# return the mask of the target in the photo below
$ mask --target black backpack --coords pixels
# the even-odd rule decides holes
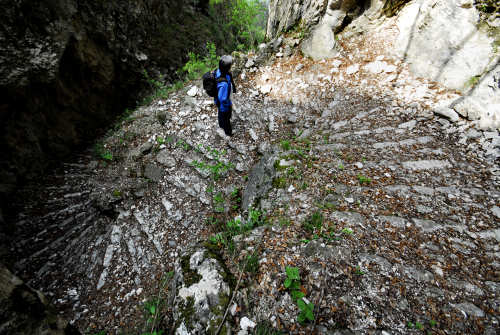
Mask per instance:
[[[226,78],[222,77],[220,77],[216,79],[215,75],[215,71],[210,71],[205,73],[202,77],[203,85],[203,87],[207,94],[211,97],[216,97],[217,95],[217,84],[221,82],[227,82]]]

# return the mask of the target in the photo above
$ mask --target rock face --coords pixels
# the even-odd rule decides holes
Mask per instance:
[[[401,59],[409,64],[411,70],[415,75],[438,82],[447,87],[461,92],[466,95],[458,101],[442,103],[447,107],[452,107],[462,116],[471,120],[479,120],[482,128],[500,128],[500,102],[499,85],[500,70],[499,66],[500,56],[498,49],[500,32],[499,8],[486,1],[452,0],[439,1],[431,0],[379,0],[360,2],[347,0],[307,1],[301,5],[288,1],[277,1],[270,1],[270,8],[267,33],[270,38],[275,37],[300,22],[302,29],[311,31],[302,44],[302,52],[315,60],[336,57],[342,50],[336,41],[335,34],[346,28],[356,34],[369,32],[390,24],[395,25],[398,33],[394,48],[395,54]]]
[[[21,181],[35,177],[47,166],[49,159],[57,159],[70,153],[73,147],[85,144],[86,140],[97,137],[96,130],[109,125],[115,116],[129,106],[134,105],[137,94],[144,81],[143,69],[161,68],[163,73],[172,73],[182,62],[188,51],[198,45],[203,48],[207,40],[215,40],[209,35],[214,34],[224,35],[216,30],[200,29],[209,25],[211,19],[203,13],[208,1],[197,2],[197,7],[182,2],[149,0],[131,3],[116,1],[81,2],[77,1],[42,1],[34,4],[30,1],[18,1],[14,3],[2,0],[0,4],[0,43],[2,47],[0,54],[0,92],[3,98],[0,107],[0,200],[4,203],[4,197]],[[187,38],[193,43],[185,44]]]
[[[267,37],[272,38],[289,29],[300,22],[306,26],[311,26],[319,22],[325,11],[328,0],[309,0],[301,1],[300,4],[295,1],[289,0],[272,0],[269,4],[269,12],[267,28]]]
[[[500,98],[498,77],[500,73],[498,45],[500,30],[494,27],[500,23],[500,19],[490,22],[480,21],[480,11],[473,6],[472,1],[452,0],[445,1],[413,1],[402,10],[397,23],[400,33],[397,43],[398,54],[409,63],[413,74],[434,80],[450,88],[469,93],[455,105],[455,110],[464,117],[474,120],[481,119],[484,127],[500,128]],[[460,25],[461,29],[456,29],[456,25]]]
[[[336,43],[334,35],[341,27],[347,15],[348,11],[352,10],[356,5],[356,1],[350,0],[345,1],[339,0],[329,0],[325,13],[317,27],[315,27],[310,36],[302,45],[302,51],[311,57],[315,60],[319,60],[325,58],[331,58],[336,56],[340,53],[336,49]]]
[[[0,265],[0,316],[1,320],[0,329],[0,334],[14,334],[61,335],[77,335],[81,333],[58,317],[48,304],[46,299],[41,292],[34,290],[27,286],[17,277],[12,274],[2,265]]]

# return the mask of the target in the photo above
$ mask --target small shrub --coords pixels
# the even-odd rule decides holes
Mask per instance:
[[[284,140],[280,142],[282,149],[286,151],[290,150],[291,148],[290,142],[288,140]]]
[[[358,175],[357,178],[362,186],[364,184],[369,184],[371,183],[371,179],[368,177],[366,177],[362,175]]]
[[[250,255],[248,256],[247,257],[247,262],[245,267],[245,271],[251,273],[257,273],[259,269],[259,260],[257,256],[255,255]]]
[[[344,228],[340,231],[344,234],[349,235],[353,234],[353,230],[352,230],[349,228]]]
[[[273,180],[272,184],[274,188],[285,188],[287,184],[286,178],[284,177],[275,177]]]
[[[321,229],[323,221],[323,215],[320,211],[316,211],[309,217],[304,221],[302,225],[303,229],[312,234],[316,230],[317,230]]]

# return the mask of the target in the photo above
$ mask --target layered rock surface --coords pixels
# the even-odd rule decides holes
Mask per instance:
[[[443,333],[494,333],[498,327],[499,215],[499,132],[482,132],[475,123],[464,121],[453,123],[432,113],[435,102],[453,97],[454,93],[412,77],[405,64],[382,52],[374,56],[375,46],[360,38],[352,44],[362,48],[356,57],[343,57],[317,62],[297,56],[273,58],[268,65],[255,66],[258,55],[237,62],[245,65],[236,81],[239,92],[233,98],[235,136],[229,140],[217,134],[217,121],[212,101],[202,94],[201,83],[194,82],[168,98],[138,109],[103,143],[114,159],[110,162],[83,154],[77,161],[66,164],[47,180],[53,185],[25,189],[18,195],[30,199],[14,224],[17,238],[10,245],[17,273],[35,287],[39,287],[80,329],[107,330],[113,332],[141,330],[144,322],[140,304],[157,295],[162,276],[182,263],[185,247],[207,240],[214,230],[207,218],[223,213],[228,218],[236,215],[231,198],[235,188],[240,188],[247,204],[267,212],[270,229],[259,228],[238,239],[238,252],[224,259],[235,275],[250,254],[257,254],[260,267],[253,276],[247,274],[228,315],[228,326],[239,332],[253,323],[270,322],[270,326],[298,334],[312,331],[370,333],[381,329],[394,334],[408,334],[408,324],[418,322]],[[315,304],[316,324],[297,325],[298,309],[283,286],[286,265],[299,267],[307,299]],[[195,252],[187,255],[192,278],[214,278],[203,264],[207,260]],[[177,291],[190,303],[198,279],[178,286]],[[312,234],[303,224],[317,211],[324,219]],[[208,166],[234,166],[214,180]],[[225,284],[219,284],[225,299],[213,299],[214,306],[228,298]],[[220,309],[206,320],[218,320]]]

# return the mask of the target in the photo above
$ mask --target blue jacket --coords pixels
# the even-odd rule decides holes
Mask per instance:
[[[226,74],[226,78],[227,82],[223,82],[217,83],[217,87],[218,95],[215,102],[221,112],[227,112],[231,108],[232,104],[230,99],[231,91],[231,79],[229,74]],[[219,69],[217,69],[215,75],[216,79],[220,77],[221,73]]]

